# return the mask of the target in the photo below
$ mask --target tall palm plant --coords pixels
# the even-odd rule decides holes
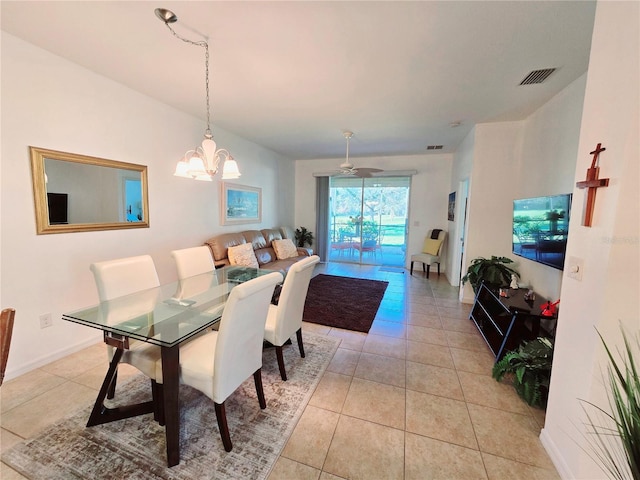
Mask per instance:
[[[640,480],[640,378],[632,344],[623,331],[625,349],[620,355],[621,359],[617,360],[598,331],[598,333],[607,353],[609,362],[607,373],[609,388],[609,411],[583,400],[583,407],[588,421],[587,438],[593,453],[603,469],[611,478],[625,480],[631,475],[634,480]],[[635,342],[636,352],[640,351],[640,341],[636,335]],[[604,422],[598,421],[595,417],[602,418]],[[591,409],[584,406],[594,407],[595,413]]]

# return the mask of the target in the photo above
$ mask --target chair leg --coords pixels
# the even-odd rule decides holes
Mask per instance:
[[[226,452],[230,452],[232,449],[232,443],[230,437],[226,416],[226,414],[224,402],[220,404],[214,402],[215,409],[218,427],[219,427],[221,438]]]
[[[424,272],[426,276],[427,273],[429,271],[425,269],[428,268],[428,265],[425,265],[424,261],[422,264],[423,266],[423,274]],[[428,274],[427,277],[428,279]]]
[[[258,397],[259,403],[261,409],[266,409],[266,401],[264,395],[262,380],[261,373],[261,368],[253,373],[256,392]]]
[[[438,276],[440,276],[440,262],[437,263],[437,268]]]
[[[412,275],[413,274],[414,262],[415,261],[411,261],[410,268],[410,275]]]
[[[117,370],[116,370],[108,390],[107,395],[107,399],[112,400],[110,399],[114,399],[117,380]]]
[[[300,356],[305,359],[304,345],[303,344],[302,333],[301,329],[302,328],[298,329],[296,333],[298,345],[299,346]]]
[[[430,270],[430,265],[427,265],[426,268],[426,276],[427,280],[429,278]]]
[[[286,372],[284,363],[282,346],[276,346],[275,348],[276,350],[277,360],[282,380],[285,381],[287,380]]]

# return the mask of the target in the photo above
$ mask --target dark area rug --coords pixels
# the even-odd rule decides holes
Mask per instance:
[[[303,317],[303,321],[339,328],[368,333],[388,284],[386,281],[371,280],[320,274],[311,279],[305,305]]]

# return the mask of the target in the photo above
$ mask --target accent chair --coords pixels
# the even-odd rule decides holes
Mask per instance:
[[[413,275],[414,262],[421,262],[423,265],[423,272],[425,272],[426,278],[429,278],[430,268],[431,264],[437,264],[438,277],[440,274],[440,268],[441,252],[442,246],[446,237],[446,233],[443,229],[438,231],[430,230],[425,239],[422,252],[411,255],[410,275]]]

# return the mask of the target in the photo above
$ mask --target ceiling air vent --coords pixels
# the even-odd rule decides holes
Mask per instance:
[[[443,147],[443,145],[429,145],[428,147],[427,145],[427,150],[441,150]]]
[[[557,68],[549,68],[547,69],[543,69],[531,71],[520,83],[519,85],[523,85],[538,84],[543,83]]]

